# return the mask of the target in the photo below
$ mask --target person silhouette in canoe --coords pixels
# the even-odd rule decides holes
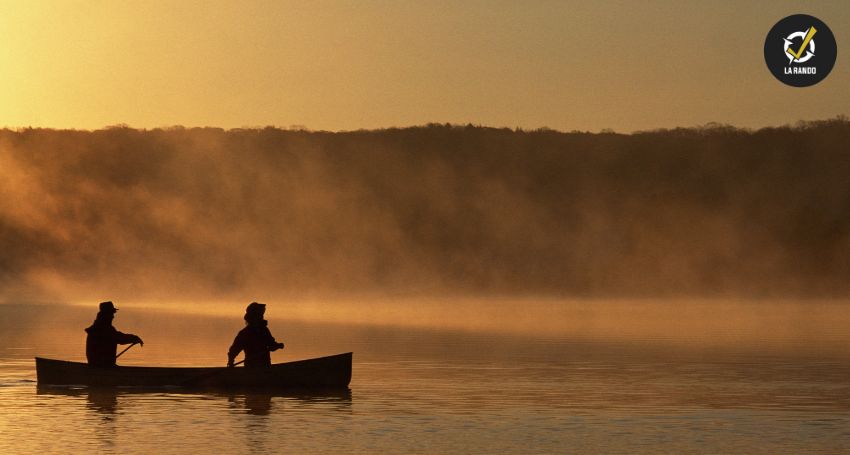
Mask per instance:
[[[246,309],[244,318],[246,325],[236,336],[233,343],[228,352],[228,367],[233,367],[235,358],[241,351],[245,351],[244,365],[250,368],[271,366],[270,352],[283,348],[284,344],[276,341],[267,327],[268,323],[264,318],[265,309],[266,305],[253,301]]]
[[[87,332],[86,347],[86,354],[89,365],[107,367],[116,365],[116,357],[117,345],[136,343],[143,345],[143,341],[138,335],[121,333],[111,325],[115,314],[118,310],[110,300],[99,304],[99,311],[93,324],[84,330]]]

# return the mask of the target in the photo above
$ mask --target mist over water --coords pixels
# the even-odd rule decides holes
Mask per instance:
[[[0,132],[0,296],[5,301],[95,302],[106,299],[185,310],[239,313],[250,300],[285,302],[287,315],[312,319],[453,324],[492,329],[518,327],[532,330],[579,317],[581,306],[635,298],[663,300],[677,306],[696,298],[702,302],[773,302],[777,299],[832,300],[845,297],[850,287],[850,159],[845,150],[850,123],[839,119],[750,132],[721,126],[619,135],[429,125],[425,127],[336,133],[264,129],[224,130],[211,128],[139,130],[121,127],[95,131],[5,130]]]

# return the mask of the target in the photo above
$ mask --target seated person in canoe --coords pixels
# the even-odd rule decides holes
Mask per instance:
[[[136,335],[123,333],[115,329],[112,324],[117,309],[111,301],[99,303],[99,311],[93,324],[84,330],[87,332],[86,347],[86,354],[89,365],[98,366],[115,366],[117,345],[135,343],[143,345],[142,339]]]
[[[276,341],[267,327],[268,323],[264,318],[265,304],[253,302],[246,309],[244,319],[247,325],[236,336],[233,343],[228,352],[228,366],[233,368],[235,358],[241,351],[245,350],[245,366],[249,368],[271,366],[270,352],[283,348],[284,344]]]

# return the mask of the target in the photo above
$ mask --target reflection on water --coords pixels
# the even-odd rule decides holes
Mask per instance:
[[[252,394],[242,397],[238,402],[235,396],[228,397],[230,403],[231,403],[237,407],[244,407],[248,414],[257,415],[268,415],[272,408],[271,401],[271,395],[265,394]]]
[[[643,453],[843,453],[850,444],[850,353],[813,349],[776,349],[776,343],[721,347],[643,339],[609,341],[515,336],[354,326],[314,327],[308,324],[280,323],[278,330],[289,348],[273,360],[282,361],[349,350],[356,351],[351,390],[328,394],[306,391],[198,391],[179,389],[87,388],[36,387],[33,355],[72,359],[82,353],[83,332],[53,338],[6,330],[0,334],[0,453],[207,453]],[[176,333],[157,332],[130,361],[137,364],[219,364],[230,341],[211,319],[209,329]],[[159,339],[182,343],[187,349],[177,353],[156,348]],[[850,342],[850,326],[843,338]]]
[[[254,415],[267,415],[273,410],[272,399],[283,399],[317,405],[330,406],[339,411],[351,408],[351,389],[329,390],[262,390],[254,392],[239,392],[223,390],[218,391],[206,389],[195,391],[189,389],[137,388],[105,387],[79,387],[45,386],[37,385],[37,395],[61,397],[85,398],[88,409],[104,416],[107,420],[117,413],[120,402],[127,401],[126,406],[133,406],[151,399],[174,400],[185,402],[189,400],[199,400],[203,401],[216,400],[227,401],[229,410]],[[277,404],[282,406],[282,400]]]
[[[104,414],[108,416],[115,413],[118,404],[117,395],[114,391],[108,390],[100,390],[94,389],[87,392],[87,399],[89,408],[94,410],[99,413]],[[39,389],[39,393],[43,393],[41,389]]]
[[[36,413],[24,413],[20,426],[30,417],[45,414],[54,419],[60,419],[59,414],[67,417],[63,421],[70,431],[63,433],[70,443],[96,445],[100,450],[143,451],[152,442],[146,439],[146,434],[158,434],[173,445],[164,452],[197,453],[197,449],[187,445],[184,440],[219,440],[226,452],[239,451],[240,445],[253,451],[277,451],[275,443],[282,428],[274,426],[278,416],[286,416],[291,420],[301,413],[308,413],[311,419],[321,420],[322,416],[350,416],[352,407],[351,390],[319,391],[269,391],[248,392],[175,390],[128,388],[66,387],[36,386],[34,399],[21,389],[19,397],[39,409]],[[226,434],[241,433],[241,438],[223,439],[222,431]],[[28,440],[27,444],[37,447],[44,441]]]

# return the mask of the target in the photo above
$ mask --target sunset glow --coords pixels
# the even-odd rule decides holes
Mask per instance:
[[[233,127],[274,125],[336,130],[418,125],[430,122],[597,131],[608,127],[621,132],[720,122],[747,128],[844,115],[850,102],[850,74],[846,70],[846,53],[840,52],[836,71],[822,84],[806,89],[807,101],[800,104],[795,91],[774,81],[762,62],[762,43],[767,29],[778,18],[795,10],[794,4],[770,2],[771,15],[755,2],[734,5],[657,1],[652,3],[551,1],[520,2],[264,1],[219,1],[141,2],[65,1],[0,2],[0,126],[92,129],[118,124],[147,128],[175,125]],[[807,11],[828,18],[839,36],[850,23],[850,11],[840,2],[818,2]]]

